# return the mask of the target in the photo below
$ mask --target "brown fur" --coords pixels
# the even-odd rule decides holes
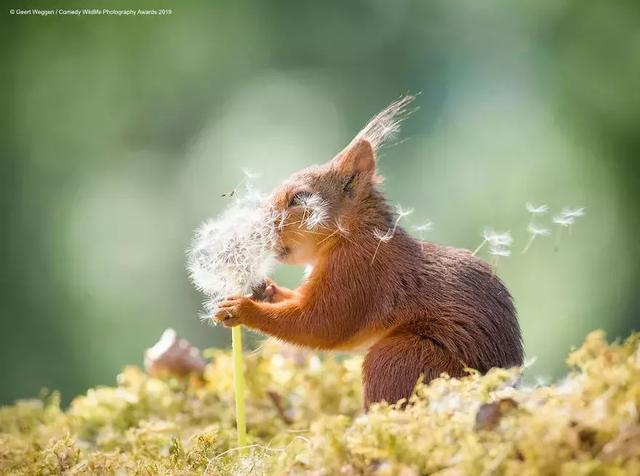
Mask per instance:
[[[510,293],[489,265],[464,250],[415,240],[399,226],[390,241],[380,243],[373,230],[393,230],[395,216],[375,186],[381,180],[375,173],[375,143],[362,133],[374,129],[370,124],[345,149],[327,164],[308,168],[294,175],[272,194],[270,206],[277,210],[288,210],[288,215],[279,237],[280,259],[286,263],[312,263],[313,271],[297,290],[291,291],[270,283],[265,291],[266,302],[240,296],[227,298],[214,317],[228,326],[241,324],[291,343],[322,350],[352,350],[368,347],[363,367],[365,405],[382,400],[393,402],[408,397],[421,374],[427,382],[445,372],[452,376],[462,376],[466,366],[485,372],[492,367],[521,366],[523,357],[520,331]],[[290,204],[291,198],[300,191],[318,194],[328,203],[332,224],[308,231],[298,225],[306,212]]]

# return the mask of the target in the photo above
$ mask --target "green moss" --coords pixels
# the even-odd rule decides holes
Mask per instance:
[[[118,378],[118,386],[93,389],[73,400],[66,412],[60,409],[59,395],[52,393],[0,409],[0,474],[217,474],[355,474],[401,475],[428,474],[450,475],[513,474],[520,476],[542,474],[640,474],[640,333],[629,337],[626,342],[608,345],[602,332],[590,333],[584,345],[569,356],[570,372],[561,382],[545,387],[516,386],[520,371],[495,369],[483,377],[473,373],[462,379],[439,378],[427,386],[420,385],[406,410],[381,403],[365,415],[361,412],[360,358],[339,359],[286,350],[268,342],[260,351],[247,356],[247,419],[251,448],[244,458],[236,448],[231,352],[209,351],[211,359],[202,380],[156,380],[135,367],[125,368]]]

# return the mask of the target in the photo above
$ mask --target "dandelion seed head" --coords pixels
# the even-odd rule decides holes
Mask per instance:
[[[412,214],[414,210],[412,209],[405,209],[400,205],[396,205],[396,212],[398,216],[398,219],[402,219]]]
[[[483,239],[488,243],[490,248],[489,251],[491,255],[498,256],[510,256],[511,252],[510,247],[513,243],[513,239],[509,231],[503,232],[497,232],[490,228],[484,228],[482,235]]]
[[[531,202],[527,202],[526,205],[526,210],[533,215],[542,215],[548,212],[549,208],[549,206],[545,204],[537,205],[532,204]]]
[[[483,239],[487,241],[490,246],[498,247],[502,246],[507,247],[512,245],[513,239],[509,231],[503,232],[497,232],[490,228],[484,228],[482,235]]]
[[[206,220],[196,231],[191,247],[187,255],[187,268],[191,279],[195,286],[207,296],[203,309],[209,316],[215,311],[220,300],[229,295],[249,293],[255,287],[262,283],[272,268],[275,262],[274,246],[276,238],[276,228],[279,217],[264,206],[257,193],[239,195],[218,218]]]
[[[303,218],[301,224],[306,228],[311,230],[326,224],[329,218],[329,205],[323,198],[316,194],[312,194],[300,197],[300,206],[302,206],[304,210]]]
[[[560,214],[561,216],[573,218],[578,218],[584,216],[586,212],[584,207],[580,207],[578,208],[563,208]]]
[[[584,207],[572,208],[564,207],[558,215],[554,216],[552,220],[554,223],[564,227],[568,227],[574,224],[577,217],[578,218],[584,216],[586,212]]]
[[[252,180],[260,176],[259,175],[259,174],[252,170],[248,168],[241,168],[242,172],[246,180]]]
[[[422,224],[414,226],[414,230],[420,232],[427,232],[432,230],[433,228],[433,224],[431,221],[427,221]]]
[[[482,238],[486,241],[490,241],[492,238],[496,233],[493,229],[489,228],[484,228],[482,232]]]
[[[383,232],[377,228],[374,228],[373,233],[374,237],[377,239],[382,242],[387,242],[391,240],[394,234],[393,229],[389,229],[385,232]]]
[[[551,230],[548,228],[543,227],[539,227],[533,224],[529,224],[527,227],[527,230],[530,235],[537,236],[548,236],[551,234]]]
[[[568,227],[575,223],[575,218],[571,216],[567,216],[563,214],[559,214],[561,215],[557,215],[552,218],[552,222],[556,224],[564,227]]]
[[[505,246],[491,246],[489,251],[491,255],[502,257],[507,257],[511,255],[511,250]]]

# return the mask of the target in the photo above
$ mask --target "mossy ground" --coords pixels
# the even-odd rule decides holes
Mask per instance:
[[[339,359],[292,351],[267,343],[261,350],[247,356],[247,418],[251,445],[244,456],[235,446],[231,353],[213,350],[203,379],[186,381],[153,379],[136,367],[126,367],[118,377],[117,386],[92,389],[73,400],[67,410],[62,410],[56,392],[0,409],[0,474],[141,474],[296,474],[457,475],[510,474],[525,475],[640,474],[640,333],[629,337],[625,342],[608,345],[601,332],[595,332],[568,358],[569,374],[555,385],[531,387],[517,384],[520,371],[495,369],[485,376],[472,374],[462,379],[441,378],[418,388],[407,409],[386,405],[375,406],[367,415],[361,411],[360,358]]]

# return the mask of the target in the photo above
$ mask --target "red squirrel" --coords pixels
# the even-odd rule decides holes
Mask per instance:
[[[312,270],[297,289],[290,290],[269,282],[261,300],[254,296],[231,296],[222,301],[213,318],[228,327],[242,325],[293,344],[321,350],[349,351],[366,349],[363,367],[364,408],[374,402],[385,401],[391,403],[410,396],[421,375],[426,383],[445,372],[452,377],[463,376],[467,367],[484,373],[493,367],[522,366],[523,354],[521,335],[511,294],[489,265],[466,250],[416,240],[397,224],[395,213],[377,187],[382,181],[376,170],[376,150],[388,133],[397,130],[400,115],[414,98],[407,96],[394,103],[375,117],[340,153],[323,165],[308,167],[294,174],[272,193],[267,205],[287,217],[278,229],[277,246],[279,260],[284,263],[312,265]],[[328,221],[312,230],[299,226],[307,211],[303,202],[310,197],[317,197],[327,205]],[[379,231],[388,233],[383,243]]]

